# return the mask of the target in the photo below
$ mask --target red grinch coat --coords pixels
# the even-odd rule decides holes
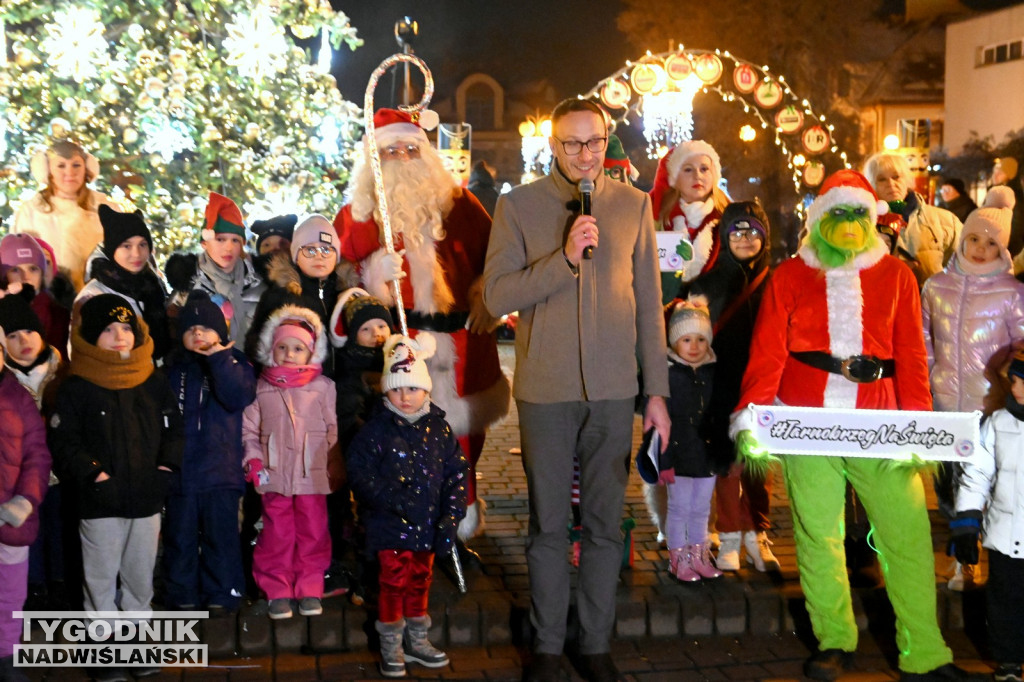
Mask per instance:
[[[738,409],[750,404],[770,405],[776,402],[791,406],[921,410],[932,409],[922,325],[920,297],[914,275],[906,265],[888,254],[884,245],[879,244],[842,266],[825,270],[809,247],[803,246],[796,257],[782,263],[772,274],[763,297],[752,337],[750,360],[743,381]],[[823,351],[838,357],[865,354],[895,361],[895,376],[868,383],[856,384],[839,375],[813,368],[791,357],[790,352]],[[733,432],[743,427],[734,425]]]
[[[448,311],[433,318],[443,324],[458,323],[458,330],[438,334],[438,327],[422,321],[424,316],[435,313],[434,278],[422,275],[423,267],[412,268],[407,254],[402,268],[408,275],[401,280],[401,290],[412,336],[419,330],[430,330],[438,340],[437,353],[428,363],[434,387],[430,398],[443,409],[474,471],[467,481],[470,504],[475,501],[475,466],[483,447],[485,428],[504,417],[509,410],[510,386],[500,367],[495,333],[477,334],[463,328],[470,306],[471,290],[483,271],[492,221],[475,196],[457,188],[452,208],[443,221],[445,238],[433,244],[434,275],[442,278],[450,290],[453,303]],[[374,220],[358,221],[352,216],[351,205],[345,205],[333,222],[339,235],[341,256],[357,267],[363,287],[386,302],[393,300],[386,282],[374,281],[372,263],[385,253],[380,228]],[[395,235],[395,251],[405,248],[401,235]]]

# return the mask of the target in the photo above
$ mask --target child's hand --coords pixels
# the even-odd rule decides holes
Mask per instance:
[[[16,528],[21,527],[27,519],[33,510],[33,506],[29,500],[21,495],[16,495],[5,503],[0,505],[0,520]]]
[[[269,480],[269,474],[264,469],[262,461],[254,458],[247,463],[245,471],[245,480],[251,483],[256,487],[266,484]]]
[[[194,349],[196,353],[206,356],[210,356],[214,354],[233,347],[235,345],[235,341],[230,341],[228,344],[224,345],[218,341],[202,348],[196,348]]]
[[[659,476],[659,485],[670,485],[675,484],[676,480],[674,469],[668,469],[660,471]]]

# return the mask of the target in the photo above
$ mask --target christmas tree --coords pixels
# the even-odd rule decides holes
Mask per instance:
[[[351,167],[353,143],[361,133],[358,107],[342,98],[329,71],[332,49],[355,49],[361,42],[346,16],[320,0],[2,0],[0,12],[0,215],[8,225],[19,203],[39,190],[28,169],[32,155],[58,138],[69,137],[99,158],[102,173],[93,185],[121,202],[126,209],[143,209],[161,255],[194,244],[210,189],[234,198],[251,220],[282,213],[333,212]]]

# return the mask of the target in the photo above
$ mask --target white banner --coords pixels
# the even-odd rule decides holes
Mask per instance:
[[[897,459],[910,459],[913,454],[924,460],[964,461],[972,457],[979,446],[980,412],[936,412],[749,405],[754,417],[753,434],[760,446],[771,453],[795,455],[819,455]]]
[[[690,250],[690,258],[685,260],[679,252],[679,246],[686,236],[686,232],[662,231],[656,231],[656,237],[658,249],[659,267],[662,272],[675,272],[681,270],[685,262],[692,259],[692,246]]]

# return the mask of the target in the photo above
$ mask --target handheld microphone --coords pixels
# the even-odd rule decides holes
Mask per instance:
[[[583,177],[578,183],[578,187],[581,197],[581,215],[592,215],[592,194],[595,188],[594,181]],[[594,247],[588,244],[583,251],[582,257],[588,260],[592,258]]]

